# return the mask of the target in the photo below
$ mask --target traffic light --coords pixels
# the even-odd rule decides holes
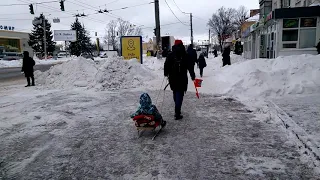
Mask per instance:
[[[33,5],[31,3],[29,6],[30,13],[33,14],[34,14],[34,12]]]
[[[61,11],[65,11],[64,4],[64,0],[61,0],[60,3],[60,7]]]

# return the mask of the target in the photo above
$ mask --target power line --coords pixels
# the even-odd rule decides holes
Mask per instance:
[[[145,3],[131,6],[124,7],[116,9],[109,10],[109,11],[113,11],[122,10],[135,7],[146,5],[154,3],[155,2],[148,2],[150,3]]]
[[[176,18],[179,22],[187,26],[189,25],[184,24],[175,14],[167,2],[167,0],[165,0],[165,2],[172,13]]]
[[[187,13],[186,13],[180,9],[178,5],[176,4],[175,0],[173,0],[174,3],[180,11],[184,14],[189,14]]]
[[[41,2],[31,3],[33,4],[44,4],[48,3],[59,2],[58,0],[56,0],[52,1]],[[26,4],[10,4],[0,5],[1,6],[13,6],[26,5],[30,5],[30,3]]]

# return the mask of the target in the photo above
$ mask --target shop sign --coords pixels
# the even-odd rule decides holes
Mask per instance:
[[[0,30],[3,30],[14,31],[15,27],[12,26],[0,25]]]
[[[272,10],[266,17],[265,23],[266,22],[272,19],[273,18],[272,15],[272,13],[273,15]]]
[[[299,23],[299,19],[283,19],[283,28],[298,28]]]
[[[316,27],[317,22],[317,18],[301,18],[301,22],[300,26],[303,27]]]

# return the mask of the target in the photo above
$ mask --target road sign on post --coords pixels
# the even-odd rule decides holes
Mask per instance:
[[[135,58],[139,60],[142,65],[143,61],[142,46],[142,37],[140,36],[122,36],[121,39],[121,55],[127,60]]]
[[[77,37],[76,32],[75,30],[54,30],[54,40],[57,41],[70,41],[72,42],[77,41]]]

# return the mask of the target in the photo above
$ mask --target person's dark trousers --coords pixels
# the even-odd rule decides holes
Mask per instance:
[[[27,78],[28,87],[29,86],[31,86],[30,79],[31,77],[32,82],[32,86],[34,86],[35,85],[34,80],[34,76],[29,76],[25,78]]]
[[[181,114],[181,109],[183,100],[184,92],[174,91],[173,94],[173,96],[175,104],[175,116],[180,116]]]
[[[200,75],[202,78],[203,74],[203,68],[200,68]]]

